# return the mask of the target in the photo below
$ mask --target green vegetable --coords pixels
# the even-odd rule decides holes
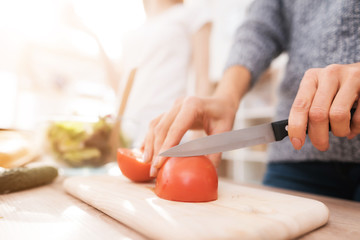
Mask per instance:
[[[58,159],[69,165],[74,167],[89,166],[96,166],[104,164],[106,162],[110,152],[109,139],[112,129],[112,125],[109,120],[109,116],[105,117],[100,117],[98,121],[94,123],[89,122],[67,121],[56,122],[51,125],[48,130],[48,139],[50,143],[51,150]]]
[[[4,171],[0,173],[0,194],[3,194],[23,190],[43,185],[47,184],[53,181],[58,175],[58,171],[56,168],[49,166],[42,166],[44,167],[22,168],[16,168]]]
[[[98,149],[94,148],[87,148],[79,150],[67,152],[63,154],[63,160],[73,166],[81,166],[89,164],[87,165],[96,165],[97,161],[100,165],[101,161],[100,159],[101,157],[101,153]]]

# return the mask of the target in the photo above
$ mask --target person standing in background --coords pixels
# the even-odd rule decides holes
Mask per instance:
[[[136,68],[134,80],[122,119],[122,131],[124,135],[132,140],[132,147],[140,147],[150,121],[171,107],[173,102],[180,97],[194,94],[198,96],[207,96],[211,94],[214,88],[209,78],[209,41],[211,30],[211,16],[209,10],[201,6],[187,5],[181,0],[143,0],[147,20],[141,28],[131,34],[125,39],[123,47],[123,76],[120,94],[123,90],[130,72]]]

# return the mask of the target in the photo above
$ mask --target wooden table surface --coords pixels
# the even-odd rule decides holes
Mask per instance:
[[[65,177],[59,177],[55,182],[49,185],[15,193],[0,195],[0,239],[85,239],[89,240],[96,239],[147,239],[146,237],[122,224],[92,207],[69,195],[63,190],[62,183]],[[328,224],[299,238],[305,240],[314,239],[318,240],[347,239],[360,239],[360,203],[284,190],[259,186],[250,185],[254,187],[315,199],[320,201],[327,205],[330,211],[330,218]]]
[[[313,240],[311,239],[320,240],[350,239],[359,240],[360,238],[360,202],[350,201],[334,198],[317,195],[298,192],[262,186],[253,186],[255,187],[288,194],[314,199],[323,202],[329,209],[330,213],[330,217],[328,223],[324,226],[305,235],[298,239],[305,240]]]

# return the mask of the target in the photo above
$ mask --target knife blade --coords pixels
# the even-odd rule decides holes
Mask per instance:
[[[288,136],[287,128],[288,126],[288,119],[264,124],[242,129],[230,131],[218,134],[208,136],[190,141],[171,148],[159,154],[159,156],[168,157],[183,157],[205,155],[215,153],[224,152],[236,149],[279,141]],[[350,121],[355,113],[356,108],[352,108],[350,112]],[[331,126],[329,122],[329,131],[331,131]]]
[[[246,147],[262,144],[270,143],[276,141],[280,141],[289,135],[287,131],[288,120],[280,120],[282,121],[273,122],[242,129],[222,133],[208,136],[193,140],[173,147],[159,154],[160,156],[169,157],[181,157],[205,155],[214,153],[223,152]]]

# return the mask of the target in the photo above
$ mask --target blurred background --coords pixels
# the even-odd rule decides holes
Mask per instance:
[[[126,61],[124,54],[126,50],[125,39],[144,25],[148,21],[143,0],[51,0],[14,0],[10,1],[0,0],[0,128],[37,131],[39,124],[61,118],[74,118],[94,121],[100,116],[118,116],[120,102],[124,94],[119,89],[124,82]],[[210,82],[216,83],[221,77],[235,30],[245,17],[247,9],[252,0],[188,0],[183,3],[189,7],[194,6],[206,9],[211,17],[212,26],[209,43],[208,77]],[[264,79],[253,91],[253,97],[250,93],[240,107],[236,124],[237,128],[255,124],[272,119],[273,107],[276,100],[274,86],[281,75],[281,69],[287,57],[282,57],[273,66],[273,70],[265,75]],[[220,169],[221,174],[236,181],[259,182],[262,176],[266,151],[266,146],[248,150],[231,152],[224,155],[225,160]],[[252,162],[251,166],[245,162]]]
[[[107,0],[103,1],[63,0],[46,1],[42,0],[0,1],[0,51],[1,111],[0,127],[32,128],[43,117],[53,115],[89,115],[94,116],[114,113],[115,93],[111,81],[119,81],[119,61],[122,53],[122,38],[126,33],[139,27],[146,20],[141,0],[129,1]]]
[[[102,1],[90,0],[55,0],[51,1],[39,0],[23,0],[5,1],[1,0],[0,5],[0,78],[1,114],[0,127],[32,128],[39,119],[46,115],[72,114],[87,115],[110,114],[115,113],[115,90],[113,84],[121,79],[121,62],[123,50],[122,42],[125,35],[140,27],[146,19],[142,0],[106,0]],[[198,3],[211,7],[221,27],[214,26],[213,38],[212,77],[219,78],[222,70],[233,31],[244,16],[243,12],[250,1],[246,0],[235,1],[231,0],[222,1],[216,0],[198,1],[186,1],[186,4]]]

